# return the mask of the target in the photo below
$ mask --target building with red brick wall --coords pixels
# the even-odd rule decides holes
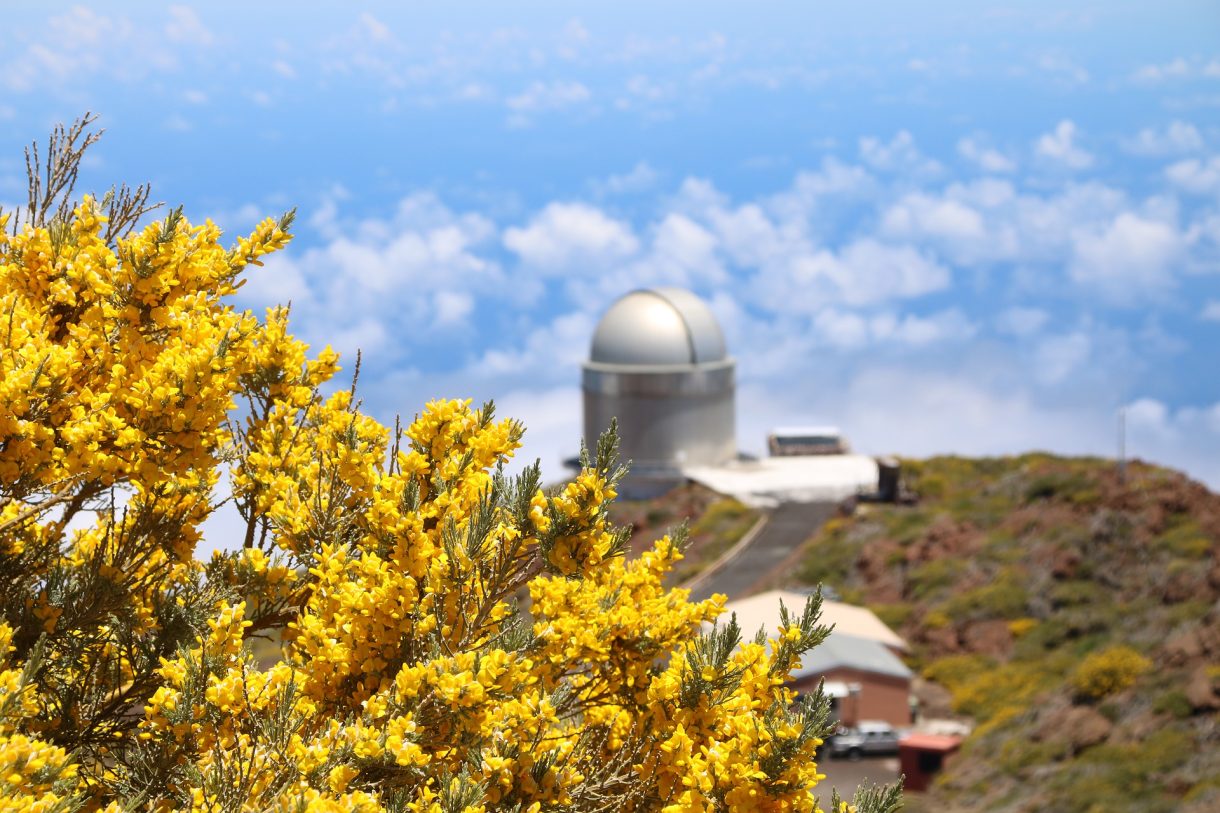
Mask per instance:
[[[802,693],[815,691],[819,681],[824,680],[827,693],[834,697],[836,715],[842,724],[852,726],[863,720],[885,721],[896,727],[910,726],[910,688],[912,672],[901,660],[882,644],[872,640],[832,633],[825,642],[803,656],[801,663],[793,672],[794,688]]]
[[[806,654],[793,674],[795,690],[804,693],[815,691],[819,681],[825,680],[825,692],[834,699],[836,716],[844,725],[853,725],[863,720],[884,721],[896,726],[910,726],[910,687],[912,672],[899,657],[908,651],[907,644],[867,608],[827,600],[823,602],[821,623],[835,628],[825,642]],[[761,626],[770,637],[778,634],[780,601],[798,615],[808,596],[799,592],[775,590],[728,603],[720,619],[726,619],[733,613],[747,638]]]

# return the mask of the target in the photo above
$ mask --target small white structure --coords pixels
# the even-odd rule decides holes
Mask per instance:
[[[621,459],[632,464],[620,490],[629,498],[654,496],[682,481],[685,467],[723,464],[735,458],[735,361],[729,356],[719,324],[704,302],[691,292],[676,287],[632,291],[613,303],[600,320],[593,337],[589,360],[582,367],[585,445],[594,448],[598,437],[617,417]]]
[[[876,491],[880,469],[875,458],[855,454],[815,455],[769,457],[756,460],[738,460],[716,466],[688,466],[682,470],[687,477],[717,492],[731,496],[752,507],[771,508],[785,502],[837,502],[856,495]]]
[[[768,435],[768,451],[771,456],[791,456],[844,454],[849,451],[848,445],[838,427],[828,426],[808,426],[804,427],[784,427],[775,429]]]

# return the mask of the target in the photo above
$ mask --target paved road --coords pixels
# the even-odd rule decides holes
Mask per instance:
[[[760,582],[767,577],[797,548],[834,514],[837,504],[829,502],[813,503],[784,503],[772,511],[765,526],[751,544],[718,571],[711,574],[693,589],[691,600],[703,600],[715,593],[723,593],[731,600],[746,596]]]
[[[824,809],[829,810],[831,788],[836,788],[842,798],[850,801],[858,786],[863,785],[890,784],[897,779],[899,772],[899,765],[897,757],[868,757],[855,762],[844,759],[831,759],[825,754],[818,762],[819,771],[826,775],[826,779],[819,783],[815,790],[821,801]]]

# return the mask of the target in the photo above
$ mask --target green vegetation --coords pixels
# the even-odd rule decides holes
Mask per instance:
[[[799,580],[806,584],[830,584],[845,585],[851,567],[855,561],[858,549],[858,543],[855,538],[848,538],[848,531],[854,527],[853,523],[837,517],[830,520],[823,526],[817,547],[806,556],[800,567]]]
[[[976,726],[959,755],[926,796],[909,799],[912,810],[1206,811],[1220,809],[1220,751],[1211,740],[1220,699],[1209,700],[1199,681],[1220,689],[1220,637],[1211,632],[1220,624],[1220,497],[1181,475],[1139,463],[1129,465],[1124,483],[1109,460],[1031,455],[973,460],[956,456],[903,462],[904,476],[921,501],[915,506],[863,505],[853,517],[832,520],[808,543],[793,581],[803,584],[825,583],[843,596],[859,597],[909,641],[923,678],[948,690],[946,701],[935,692],[920,700],[925,715],[969,717]]]
[[[758,520],[759,513],[736,500],[719,495],[701,486],[692,484],[674,490],[657,499],[630,501],[619,499],[610,506],[610,518],[615,524],[630,527],[633,531],[631,546],[633,554],[649,549],[655,540],[683,525],[688,527],[688,542],[684,559],[676,565],[667,580],[667,584],[678,585],[696,576],[739,541]]]
[[[711,504],[699,519],[690,528],[692,546],[687,552],[687,558],[676,567],[672,575],[673,583],[679,584],[693,578],[709,566],[736,544],[758,520],[758,513],[732,498],[723,498]]]

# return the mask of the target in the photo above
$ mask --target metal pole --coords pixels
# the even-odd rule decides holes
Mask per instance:
[[[1126,411],[1125,407],[1119,409],[1118,418],[1118,479],[1120,484],[1125,484],[1126,480],[1126,452],[1125,419]]]

